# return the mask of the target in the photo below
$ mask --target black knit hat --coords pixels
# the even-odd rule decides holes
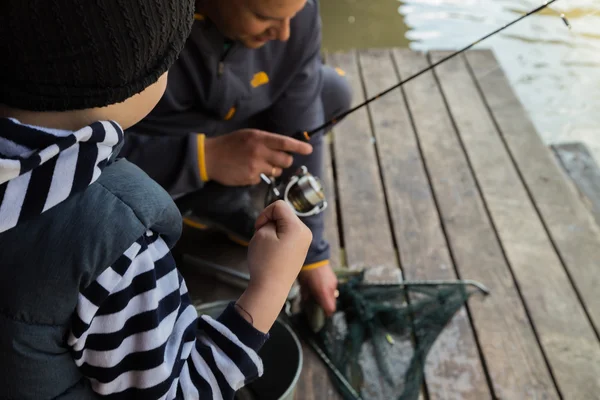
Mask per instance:
[[[174,63],[189,34],[193,20],[194,0],[0,0],[0,103],[11,107],[35,111],[61,111],[100,107],[121,102],[151,85]]]

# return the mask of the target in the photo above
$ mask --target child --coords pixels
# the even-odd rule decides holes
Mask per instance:
[[[283,202],[273,203],[259,217],[249,251],[250,287],[216,319],[197,315],[169,251],[180,235],[181,216],[168,195],[133,164],[115,158],[123,141],[123,130],[138,122],[155,106],[166,87],[167,72],[188,36],[193,16],[193,0],[4,0],[0,7],[0,232],[0,399],[85,399],[106,396],[116,398],[232,398],[236,390],[263,373],[257,350],[263,345],[306,255],[312,234]]]

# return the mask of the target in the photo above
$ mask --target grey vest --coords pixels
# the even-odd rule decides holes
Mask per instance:
[[[104,269],[109,266],[135,241],[149,229],[159,234],[171,248],[181,234],[181,216],[168,194],[137,167],[124,160],[119,160],[105,168],[100,178],[83,192],[71,197],[55,207],[0,234],[0,399],[85,399],[96,398],[88,382],[81,374],[66,343],[70,330],[70,322],[76,306],[79,292],[93,282]]]

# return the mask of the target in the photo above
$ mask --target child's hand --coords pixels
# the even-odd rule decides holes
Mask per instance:
[[[266,208],[257,219],[255,226],[256,232],[250,243],[248,253],[248,266],[251,278],[250,284],[276,291],[286,295],[297,276],[306,257],[309,246],[312,239],[312,233],[294,213],[289,206],[282,201],[277,201]]]
[[[254,327],[264,332],[268,331],[277,317],[296,278],[305,260],[312,237],[312,233],[304,223],[296,216],[288,205],[282,201],[277,201],[266,208],[256,220],[256,232],[250,243],[248,253],[248,266],[250,274],[250,282],[248,288],[236,303],[244,310],[240,314],[253,323]]]

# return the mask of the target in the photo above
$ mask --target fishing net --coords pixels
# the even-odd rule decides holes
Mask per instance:
[[[423,380],[425,359],[436,339],[444,328],[473,292],[465,281],[448,283],[405,283],[397,285],[369,285],[363,283],[364,273],[349,279],[338,287],[339,293],[337,311],[316,334],[305,314],[296,314],[294,323],[302,338],[309,343],[329,368],[333,381],[344,399],[393,399],[406,400],[418,398]]]

